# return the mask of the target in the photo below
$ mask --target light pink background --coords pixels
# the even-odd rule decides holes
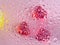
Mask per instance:
[[[46,22],[44,22],[44,25],[42,25],[43,26],[45,25],[45,26],[48,27],[47,29],[50,31],[51,31],[52,34],[51,40],[50,40],[51,42],[50,43],[51,45],[60,45],[60,1],[59,0],[0,0],[0,9],[2,9],[6,14],[5,14],[5,20],[7,20],[8,19],[9,20],[9,24],[5,24],[4,30],[8,30],[8,32],[7,31],[0,31],[0,45],[45,45],[44,43],[41,43],[33,38],[33,39],[31,37],[27,37],[26,41],[25,38],[20,36],[20,35],[16,34],[16,32],[15,32],[15,27],[18,23],[20,23],[21,21],[24,21],[24,20],[27,21],[29,23],[30,27],[33,27],[29,29],[32,29],[36,27],[38,28],[39,23],[38,23],[39,21],[37,21],[36,22],[32,20],[32,18],[31,18],[30,14],[31,15],[29,12],[30,12],[29,9],[31,9],[31,7],[34,7],[35,5],[41,5],[43,8],[48,12],[48,15],[47,15],[48,19],[47,19],[47,26],[46,26]],[[42,5],[45,5],[45,6],[42,6]],[[38,23],[37,25],[36,23]],[[31,35],[33,37],[33,35]],[[47,43],[46,45],[48,45]],[[27,16],[29,16],[27,17]],[[24,16],[25,15],[25,16]],[[27,16],[26,15],[27,15]],[[36,25],[35,25],[36,24]],[[36,29],[35,29],[36,30]]]

